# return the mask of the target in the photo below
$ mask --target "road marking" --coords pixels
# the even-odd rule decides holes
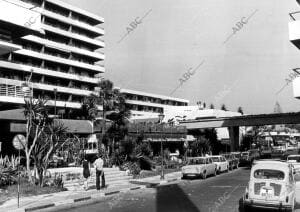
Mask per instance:
[[[233,186],[211,186],[209,187],[222,188],[231,188]]]

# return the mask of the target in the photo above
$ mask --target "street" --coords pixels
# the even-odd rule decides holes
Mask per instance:
[[[197,179],[182,180],[178,183],[173,183],[162,185],[156,188],[150,188],[137,191],[132,191],[127,193],[123,193],[106,199],[100,203],[82,206],[67,210],[60,210],[63,211],[73,212],[86,211],[96,212],[107,211],[119,212],[158,211],[162,212],[169,211],[181,211],[222,212],[233,212],[238,211],[239,200],[242,196],[248,182],[250,170],[246,168],[239,168],[239,169],[228,173],[224,173],[215,177],[209,177],[207,180]]]

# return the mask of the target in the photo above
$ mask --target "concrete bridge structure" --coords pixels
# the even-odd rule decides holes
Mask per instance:
[[[239,144],[239,127],[244,126],[261,126],[266,125],[289,124],[300,124],[300,112],[296,112],[294,113],[277,113],[267,114],[247,115],[227,117],[221,118],[222,117],[214,118],[202,119],[181,121],[179,125],[185,126],[189,130],[196,129],[219,128],[227,127],[229,130],[230,143],[231,151],[235,151],[238,150]]]

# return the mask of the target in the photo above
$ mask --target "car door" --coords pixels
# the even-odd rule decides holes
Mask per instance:
[[[210,157],[209,159],[208,157],[208,167],[209,165],[210,174],[214,174],[215,169],[215,165]]]
[[[227,169],[227,165],[226,160],[224,156],[223,156],[220,158],[222,162],[221,161],[222,167],[222,169],[220,170],[225,171]]]

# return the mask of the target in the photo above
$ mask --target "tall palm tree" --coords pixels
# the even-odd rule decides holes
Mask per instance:
[[[121,131],[124,137],[124,128],[122,131],[121,129],[125,127],[125,123],[126,121],[130,116],[130,110],[129,110],[127,105],[126,104],[126,100],[124,95],[120,93],[119,89],[114,88],[113,83],[109,80],[101,80],[98,85],[99,89],[97,101],[98,104],[102,105],[102,116],[103,120],[102,131],[102,141],[104,137],[106,132],[106,126],[105,121],[107,117],[113,121],[112,128],[111,132],[117,133],[121,130]],[[98,150],[100,153],[100,142],[99,140],[98,146]],[[114,140],[115,136],[113,136],[113,142],[114,144]]]

